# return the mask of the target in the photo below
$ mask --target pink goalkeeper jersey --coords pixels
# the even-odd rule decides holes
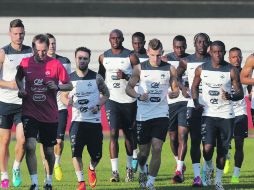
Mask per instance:
[[[58,122],[58,111],[56,97],[56,90],[51,90],[47,89],[47,87],[45,83],[51,80],[55,81],[56,85],[60,80],[64,84],[69,82],[69,77],[67,72],[62,64],[58,60],[53,58],[47,57],[45,64],[35,63],[34,56],[27,58],[23,59],[20,64],[24,68],[25,85],[25,89],[28,95],[23,99],[22,106],[22,115],[28,116],[33,118],[41,122],[53,123]]]

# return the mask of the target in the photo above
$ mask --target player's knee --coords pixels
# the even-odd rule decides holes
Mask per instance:
[[[36,148],[36,140],[33,138],[28,138],[25,144],[25,148],[27,152],[35,152]]]
[[[155,155],[160,154],[162,150],[162,146],[159,144],[155,144],[154,146],[153,144],[152,150],[152,154]]]
[[[142,154],[138,154],[138,163],[142,166],[144,166],[146,164],[147,156]]]
[[[116,141],[118,140],[118,132],[115,130],[111,130],[110,133],[110,139]]]

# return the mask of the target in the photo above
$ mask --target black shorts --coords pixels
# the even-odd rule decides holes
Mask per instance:
[[[135,126],[136,130],[135,131],[136,133],[137,143],[141,145],[150,143],[152,138],[157,138],[163,141],[165,141],[168,129],[168,125],[169,121],[167,117],[160,117],[162,118],[149,119],[151,120],[143,121],[136,121],[136,125]]]
[[[187,121],[187,125],[189,129],[190,133],[190,136],[192,140],[200,140],[201,142],[202,135],[201,137],[201,132],[202,116],[202,112],[197,110],[192,107],[188,107],[187,110],[187,117],[186,115]]]
[[[100,159],[102,155],[102,148],[103,140],[102,127],[100,123],[95,123],[81,122],[73,121],[69,132],[70,139],[72,152],[72,157],[78,157],[82,158],[82,156],[83,150],[85,145],[87,145],[87,149],[92,160],[98,162]]]
[[[137,106],[136,102],[130,103],[119,103],[111,100],[107,100],[107,101],[105,104],[106,114],[110,129],[123,129],[124,134],[125,133],[132,132],[134,121],[135,121]]]
[[[48,147],[53,146],[56,144],[56,140],[58,123],[51,123],[41,122],[31,117],[27,116],[22,116],[22,120],[24,129],[24,134],[26,139],[29,138],[36,138],[39,142]]]
[[[57,135],[57,139],[59,139],[64,140],[66,127],[67,126],[68,110],[66,109],[61,109],[63,110],[59,110],[58,113],[58,124]]]
[[[182,101],[184,102],[178,102],[171,104],[168,105],[169,109],[169,131],[176,131],[178,130],[178,126],[187,127],[186,115],[187,113],[187,101]]]
[[[211,117],[206,116],[202,117],[202,142],[205,144],[210,144],[216,146],[217,144],[217,148],[221,147],[226,150],[228,150],[233,134],[234,122],[234,118],[230,119],[219,118],[217,117]]]
[[[21,118],[21,114],[19,111],[18,113],[14,113],[6,115],[0,115],[0,128],[5,129],[11,129],[14,123],[15,126],[17,126],[17,124],[22,123]]]
[[[239,115],[241,116],[236,116],[234,122],[234,131],[233,136],[236,137],[244,138],[248,137],[248,120],[247,115]]]

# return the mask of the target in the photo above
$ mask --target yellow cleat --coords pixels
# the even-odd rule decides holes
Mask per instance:
[[[224,174],[227,174],[229,172],[230,166],[230,160],[226,159],[225,165],[224,168],[224,172],[223,170]]]
[[[61,181],[63,176],[62,169],[60,165],[61,164],[55,164],[54,168],[54,172],[55,178],[56,180]]]
[[[231,180],[231,184],[239,184],[239,177],[233,176],[232,176]]]

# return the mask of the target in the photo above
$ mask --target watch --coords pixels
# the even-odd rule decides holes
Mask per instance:
[[[143,101],[139,98],[141,98],[141,94],[138,94],[137,98],[139,101]]]

